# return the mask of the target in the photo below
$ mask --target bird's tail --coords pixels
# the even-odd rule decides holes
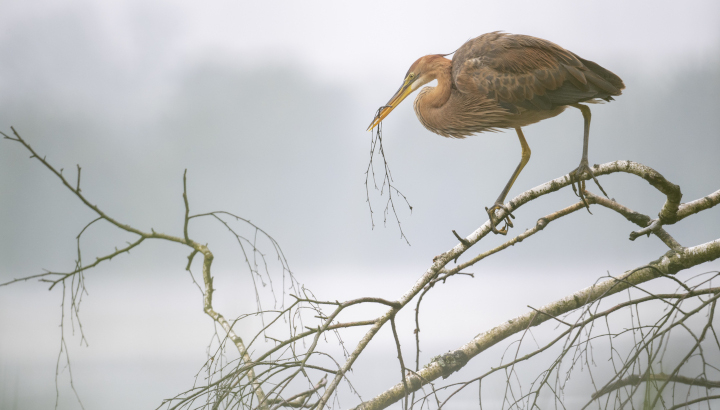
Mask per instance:
[[[592,61],[583,59],[578,56],[576,56],[589,70],[597,76],[588,76],[588,80],[596,85],[596,86],[612,95],[621,95],[621,91],[625,88],[623,81],[620,77],[596,63]],[[608,87],[609,84],[612,87]]]

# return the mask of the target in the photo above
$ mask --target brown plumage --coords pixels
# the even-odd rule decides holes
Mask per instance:
[[[445,137],[460,138],[482,132],[515,127],[523,149],[521,162],[493,207],[488,210],[493,231],[504,234],[507,229],[498,231],[495,226],[494,211],[501,208],[506,195],[530,156],[530,151],[520,128],[557,115],[570,106],[580,109],[585,121],[584,146],[580,165],[570,176],[579,182],[579,196],[584,200],[584,173],[595,179],[587,161],[590,115],[590,109],[579,102],[595,103],[601,100],[610,101],[624,89],[623,81],[614,73],[551,42],[530,36],[493,32],[478,37],[467,42],[458,49],[451,60],[442,55],[430,55],[419,58],[408,70],[403,84],[387,105],[380,109],[369,128],[374,128],[408,95],[430,81],[437,80],[437,87],[424,87],[415,99],[414,108],[420,122],[429,130]]]

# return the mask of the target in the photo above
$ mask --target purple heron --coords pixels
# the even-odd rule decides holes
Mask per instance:
[[[491,32],[468,41],[455,51],[451,61],[444,55],[427,55],[414,62],[406,74],[402,85],[388,103],[379,109],[368,130],[372,130],[411,93],[433,80],[437,80],[437,87],[424,87],[415,99],[414,109],[419,120],[425,128],[444,137],[461,138],[477,133],[512,128],[516,130],[522,149],[521,161],[493,206],[487,209],[493,232],[505,234],[512,224],[507,216],[505,228],[498,230],[495,211],[501,208],[510,189],[529,159],[531,151],[520,128],[560,114],[569,106],[579,109],[584,117],[583,152],[579,166],[570,173],[573,190],[587,204],[584,197],[585,179],[597,180],[588,164],[588,148],[591,113],[589,107],[578,103],[594,103],[600,100],[610,101],[624,89],[624,83],[618,76],[594,62],[585,59],[549,41],[531,36]],[[577,192],[574,185],[577,180],[578,186]]]

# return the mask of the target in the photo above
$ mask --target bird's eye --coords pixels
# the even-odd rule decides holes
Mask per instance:
[[[415,74],[414,73],[410,73],[408,76],[409,79],[411,80],[415,78]]]

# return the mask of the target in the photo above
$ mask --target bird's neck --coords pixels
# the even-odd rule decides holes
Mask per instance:
[[[435,61],[434,73],[437,81],[437,86],[435,87],[424,96],[423,103],[427,108],[434,109],[440,108],[447,102],[450,97],[452,88],[452,62],[445,58],[440,58]]]
[[[451,61],[443,58],[437,60],[437,64],[433,72],[437,83],[437,87],[427,87],[422,90],[416,99],[414,106],[416,114],[421,123],[429,130],[438,134],[448,137],[453,136],[449,130],[446,130],[448,121],[452,121],[453,113],[449,103],[452,92],[452,80],[451,69],[452,65]]]

